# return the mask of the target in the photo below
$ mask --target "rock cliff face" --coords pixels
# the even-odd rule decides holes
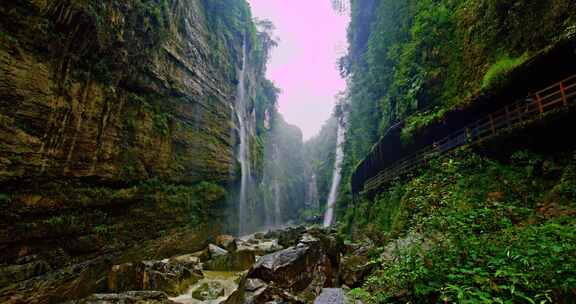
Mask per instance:
[[[236,121],[234,116],[237,76],[241,63],[243,41],[247,41],[252,64],[249,86],[253,92],[263,76],[263,63],[266,52],[260,44],[246,2],[229,0],[209,1],[156,0],[110,1],[61,0],[51,1],[11,0],[0,3],[0,210],[0,278],[9,278],[0,286],[0,301],[48,302],[82,296],[102,287],[95,278],[128,247],[147,240],[161,239],[136,253],[148,257],[162,253],[193,249],[203,244],[211,229],[205,225],[207,217],[221,214],[226,194],[225,187],[234,183],[237,177],[235,150],[237,143]],[[172,249],[173,240],[169,236],[176,232],[189,234],[186,248]],[[256,99],[253,95],[246,111],[254,114]],[[182,232],[185,225],[194,227]]]

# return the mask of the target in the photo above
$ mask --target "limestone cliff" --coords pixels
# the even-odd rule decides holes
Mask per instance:
[[[195,234],[186,245],[188,250],[193,249],[207,237],[206,217],[221,215],[226,193],[225,188],[235,183],[237,168],[234,152],[237,144],[235,99],[244,40],[250,53],[250,85],[253,92],[247,111],[256,117],[258,84],[262,81],[266,51],[259,41],[247,3],[235,0],[204,1],[160,0],[103,1],[69,0],[42,1],[32,0],[10,0],[0,3],[0,223],[0,301],[49,302],[78,297],[101,288],[100,272],[125,249],[137,243],[161,237],[168,238],[177,229],[191,225]],[[140,250],[140,255],[158,255],[172,251],[155,243],[152,251]]]

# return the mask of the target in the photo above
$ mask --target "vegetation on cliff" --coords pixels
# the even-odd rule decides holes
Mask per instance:
[[[576,26],[575,3],[571,1],[525,2],[513,1],[467,1],[463,0],[421,1],[351,1],[352,17],[349,33],[350,53],[339,61],[343,74],[350,76],[349,99],[350,104],[349,129],[345,165],[349,170],[343,170],[348,174],[390,126],[407,118],[403,132],[406,139],[419,129],[435,121],[441,120],[446,111],[469,103],[482,89],[487,90],[499,86],[506,79],[504,74],[522,63],[536,53],[573,33]]]
[[[576,283],[575,279],[576,260],[573,254],[576,234],[576,198],[574,191],[576,187],[576,155],[570,153],[555,155],[542,155],[524,151],[515,152],[510,162],[494,161],[471,152],[461,151],[451,157],[435,160],[431,166],[404,180],[398,181],[371,201],[363,201],[346,220],[353,233],[364,233],[382,241],[383,246],[376,250],[373,262],[380,266],[361,288],[353,292],[371,303],[398,302],[455,302],[478,303],[510,303],[514,302],[551,303],[570,298]]]
[[[22,292],[43,301],[74,298],[101,288],[98,276],[111,259],[117,259],[127,249],[139,243],[141,249],[133,251],[132,260],[148,257],[147,240],[167,238],[182,231],[197,236],[188,238],[180,234],[186,244],[165,243],[157,250],[174,254],[203,244],[212,232],[221,228],[230,196],[237,180],[234,150],[236,146],[234,104],[245,43],[249,62],[247,91],[251,92],[247,111],[255,118],[250,144],[255,175],[262,179],[266,113],[274,109],[278,90],[265,76],[265,65],[274,42],[270,36],[271,24],[260,21],[256,25],[246,0],[190,1],[159,0],[110,1],[59,0],[55,1],[7,1],[0,5],[0,202],[1,274],[11,285],[0,284],[0,302]],[[77,265],[90,259],[96,266],[85,267],[87,281],[66,282]],[[28,271],[31,264],[44,265]],[[34,283],[42,275],[45,283]]]
[[[370,303],[424,303],[449,302],[472,303],[549,303],[571,299],[576,283],[573,278],[576,261],[573,256],[575,235],[574,153],[538,153],[521,150],[522,143],[515,143],[516,151],[512,156],[502,151],[492,151],[491,155],[464,150],[444,158],[438,158],[431,164],[381,189],[380,194],[361,196],[353,203],[349,182],[356,167],[393,125],[401,129],[402,146],[382,145],[383,149],[401,151],[416,134],[423,134],[426,127],[441,121],[451,111],[472,106],[478,96],[496,94],[508,85],[511,72],[529,62],[532,57],[564,40],[573,39],[576,26],[575,5],[573,1],[409,1],[351,1],[352,19],[349,30],[350,53],[339,61],[342,73],[349,77],[348,110],[348,127],[343,174],[343,183],[338,205],[341,230],[352,241],[366,236],[378,245],[369,264],[375,269],[361,287],[350,293]]]

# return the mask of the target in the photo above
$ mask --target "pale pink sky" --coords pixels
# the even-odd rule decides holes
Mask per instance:
[[[348,23],[348,17],[339,15],[333,11],[330,0],[248,0],[252,8],[253,16],[258,18],[271,20],[276,27],[276,35],[280,40],[279,46],[273,51],[268,69],[268,76],[282,91],[279,101],[279,110],[288,122],[296,125],[302,129],[305,140],[318,133],[322,125],[329,117],[335,103],[335,95],[345,89],[345,82],[340,76],[336,66],[337,59],[346,52],[346,30]]]

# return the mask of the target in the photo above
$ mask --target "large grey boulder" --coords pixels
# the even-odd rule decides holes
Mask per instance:
[[[323,288],[332,286],[333,282],[333,266],[322,241],[306,233],[297,245],[262,257],[256,263],[249,271],[247,275],[247,279],[259,279],[274,288],[281,289],[284,299],[292,299],[291,301],[299,301],[297,297],[307,300],[313,299],[321,292]],[[246,283],[242,288],[246,288]]]
[[[114,265],[108,275],[108,289],[113,292],[120,292],[136,290],[158,290],[166,292],[172,295],[176,295],[181,292],[188,286],[200,280],[203,276],[199,259],[190,255],[183,255],[159,261],[146,261]]]

